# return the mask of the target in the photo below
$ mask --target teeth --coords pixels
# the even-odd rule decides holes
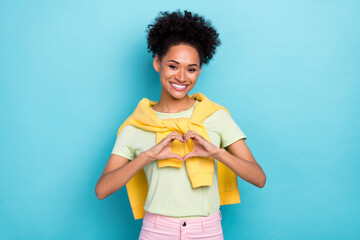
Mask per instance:
[[[184,88],[187,86],[185,85],[180,85],[173,83],[171,83],[172,85],[178,88]]]

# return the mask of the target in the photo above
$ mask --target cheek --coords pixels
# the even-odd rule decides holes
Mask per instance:
[[[161,76],[161,77],[166,79],[170,78],[174,75],[172,71],[165,69],[160,72]]]
[[[193,75],[192,73],[189,77],[189,78],[191,81],[191,82],[195,83],[197,81],[199,74],[195,73]]]

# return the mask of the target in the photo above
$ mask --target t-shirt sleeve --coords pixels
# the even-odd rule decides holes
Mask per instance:
[[[122,129],[117,137],[114,147],[113,146],[112,154],[116,154],[124,157],[130,160],[134,159],[136,154],[132,145],[134,133],[133,132],[134,128],[129,125],[125,125]]]
[[[241,139],[246,140],[247,138],[246,136],[237,124],[226,110],[222,109],[221,109],[216,112],[218,116],[218,120],[220,121],[220,130],[219,132],[221,140],[221,146],[224,148]]]

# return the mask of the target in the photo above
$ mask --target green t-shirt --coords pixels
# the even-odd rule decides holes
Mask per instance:
[[[148,181],[149,189],[144,208],[146,212],[180,218],[187,218],[204,216],[208,216],[215,213],[219,210],[220,202],[217,173],[217,160],[215,160],[215,166],[212,186],[204,186],[196,188],[192,188],[189,178],[187,175],[185,163],[181,168],[169,167],[158,168],[158,161],[154,161],[144,167],[144,170]],[[156,143],[156,133],[144,130],[127,124],[121,131],[118,136],[115,143],[112,154],[117,154],[131,160],[135,158],[141,153],[153,147]],[[203,124],[207,131],[211,141],[215,145],[225,147],[240,139],[247,139],[242,131],[231,117],[226,110],[220,109],[204,120]],[[155,111],[159,119],[178,118],[185,117],[189,119],[197,102],[193,106],[193,107],[184,111],[176,113],[163,113]]]

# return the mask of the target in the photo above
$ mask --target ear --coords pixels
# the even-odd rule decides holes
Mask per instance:
[[[153,62],[153,66],[156,71],[159,72],[160,72],[160,60],[157,54],[154,58]]]

